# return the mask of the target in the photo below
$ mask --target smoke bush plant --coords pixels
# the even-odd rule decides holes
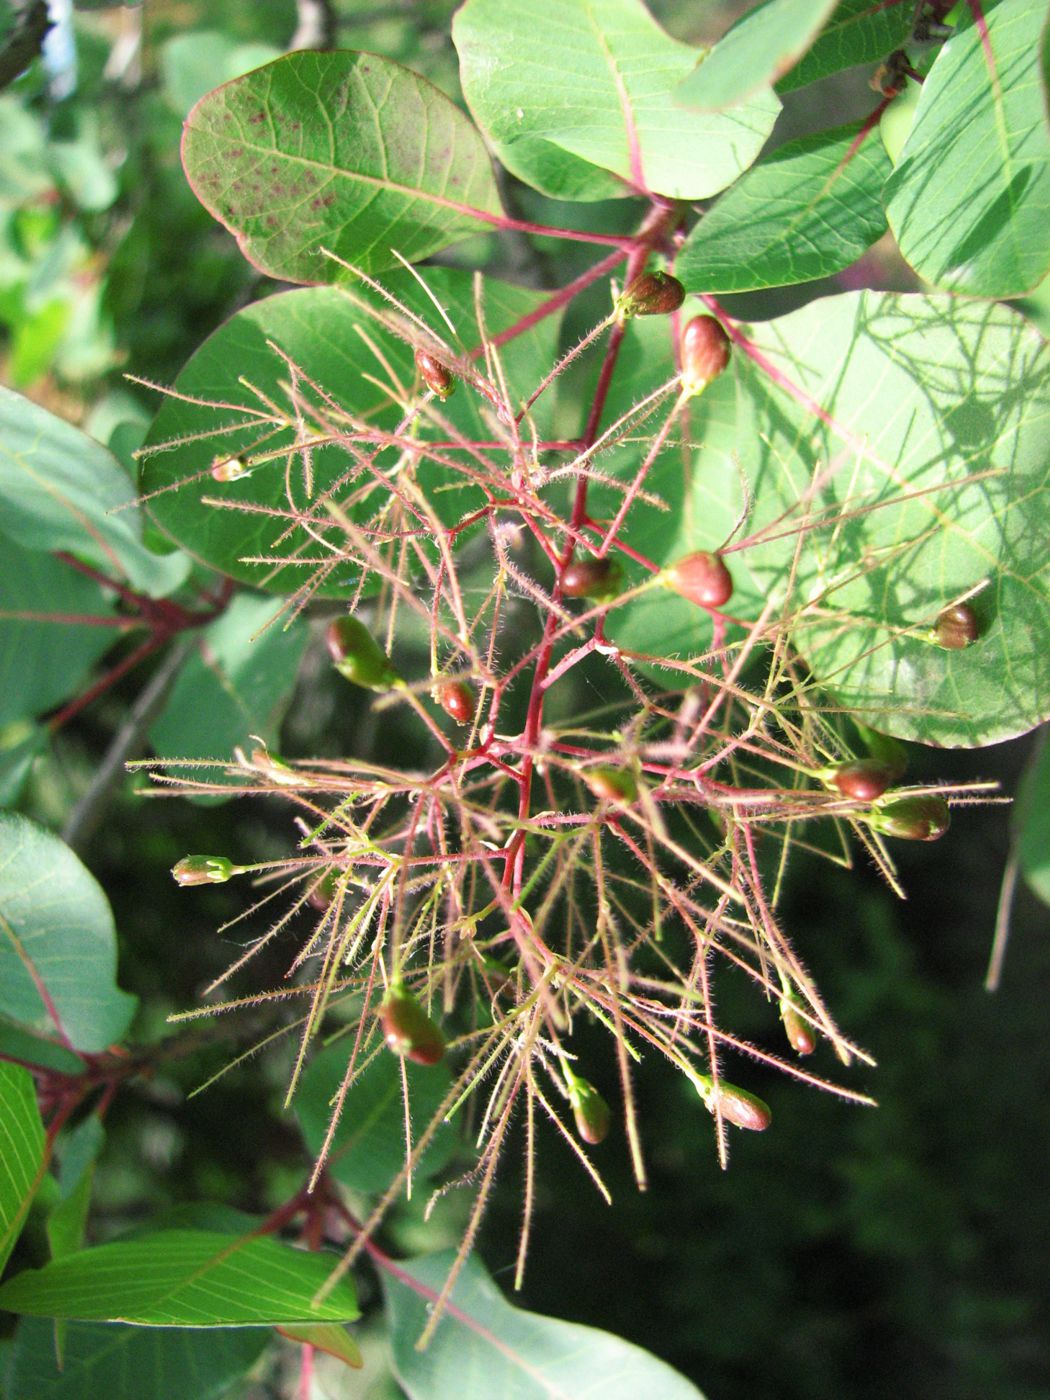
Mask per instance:
[[[295,1326],[347,1317],[345,1273],[364,1249],[395,1282],[434,1303],[422,1335],[430,1340],[452,1296],[469,1311],[470,1251],[515,1125],[523,1130],[525,1209],[516,1279],[526,1267],[536,1151],[558,1134],[600,1192],[602,1139],[625,1138],[639,1186],[646,1185],[645,1119],[631,1088],[634,1063],[658,1056],[693,1085],[724,1164],[736,1128],[777,1131],[769,1108],[747,1088],[749,1060],[860,1103],[848,1067],[866,1054],[837,1024],[777,903],[795,846],[847,864],[861,854],[896,888],[893,840],[934,840],[987,786],[909,783],[899,742],[978,747],[1033,729],[1050,713],[1050,623],[1046,566],[1048,357],[1040,330],[1004,299],[1026,297],[1048,271],[1042,221],[1050,163],[1039,54],[1044,7],[1021,0],[947,5],[766,3],[705,54],[669,38],[637,0],[466,0],[452,25],[468,114],[411,70],[371,52],[294,52],[208,93],[186,120],[182,162],[195,193],[263,274],[302,286],[249,304],[203,343],[166,395],[141,453],[141,497],[159,528],[195,560],[254,592],[211,591],[206,614],[121,583],[152,629],[146,649],[247,607],[234,646],[309,634],[350,686],[367,689],[380,724],[405,710],[426,758],[401,767],[393,755],[281,759],[260,739],[208,759],[156,741],[155,784],[184,794],[255,795],[288,810],[287,854],[256,864],[237,851],[187,856],[172,872],[181,885],[248,879],[269,922],[181,1020],[268,1004],[275,1035],[298,1038],[288,1103],[325,1079],[303,1121],[315,1158],[311,1179],[261,1230],[306,1216],[309,1242],[344,1246],[339,1267],[307,1282]],[[460,1251],[424,1282],[388,1258],[372,1238],[395,1199],[445,1171],[441,1188],[474,1192]],[[729,297],[858,271],[887,226],[926,291],[841,290],[767,322],[741,319]],[[785,96],[845,67],[889,62],[865,119],[765,148]],[[494,231],[573,250],[572,277],[542,293],[433,256],[469,235]],[[341,1137],[391,1066],[403,1101],[378,1156],[401,1163],[367,1184],[361,1220],[339,1194]],[[85,1057],[82,1071],[35,1066],[56,1111],[48,1141],[95,1084],[112,1093],[136,1065],[66,1034],[53,1006],[50,1036]],[[770,1043],[745,1042],[714,1008],[721,967],[743,973],[769,1007]],[[120,1301],[107,1312],[58,1311],[46,1282],[62,1261],[6,1285],[7,1306],[48,1316],[147,1318]],[[552,198],[563,226],[508,214],[492,157],[524,188]],[[295,943],[281,986],[226,994],[264,947]],[[622,200],[628,232],[594,231],[587,204]],[[448,1123],[470,1122],[472,1155],[449,1177]],[[607,1031],[607,1064],[576,1050],[580,1024]],[[922,85],[906,140],[882,128]],[[583,335],[564,338],[562,316],[599,307]],[[105,581],[97,560],[73,545],[76,566]],[[411,1394],[432,1393],[400,1356]],[[809,1068],[822,1047],[838,1070]]]

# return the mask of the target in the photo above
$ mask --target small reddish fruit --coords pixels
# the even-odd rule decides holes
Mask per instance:
[[[623,803],[633,801],[637,794],[637,784],[633,775],[623,770],[609,766],[599,766],[585,770],[583,776],[594,794],[598,797],[609,801]]]
[[[720,554],[708,551],[697,551],[682,558],[663,575],[663,580],[668,587],[696,605],[708,609],[720,609],[731,597],[733,590],[733,579]]]
[[[598,1090],[588,1081],[570,1073],[568,1080],[569,1099],[572,1108],[577,1132],[581,1140],[591,1145],[597,1145],[607,1137],[611,1122],[611,1109]]]
[[[945,649],[964,649],[976,641],[980,633],[978,618],[972,607],[966,603],[959,603],[945,609],[939,614],[933,632],[933,639],[937,645]]]
[[[416,349],[415,354],[415,364],[427,388],[443,401],[447,399],[456,391],[457,380],[450,370],[435,356],[423,349]]]
[[[862,758],[836,765],[824,771],[823,779],[827,785],[836,788],[842,796],[859,802],[871,802],[882,796],[891,785],[897,776],[893,768],[876,758]]]
[[[453,720],[462,725],[467,725],[473,720],[476,707],[476,698],[470,686],[463,682],[444,681],[435,688],[434,697],[437,703]]]
[[[717,1106],[725,1120],[739,1127],[753,1131],[763,1131],[771,1124],[771,1111],[766,1103],[755,1095],[725,1081],[720,1081],[717,1087],[713,1087],[705,1102],[713,1114]]]
[[[574,598],[591,598],[601,601],[615,597],[621,591],[623,575],[622,567],[618,561],[607,557],[593,558],[571,561],[562,574],[561,587],[563,595]]]
[[[615,313],[619,319],[623,320],[636,315],[642,316],[674,313],[684,302],[686,291],[680,280],[665,272],[653,271],[639,274],[627,286],[616,302]]]
[[[695,396],[724,371],[728,364],[731,351],[731,340],[721,324],[714,316],[702,315],[690,320],[683,331],[681,346],[681,380],[683,389],[687,394]]]
[[[179,886],[191,886],[212,883],[225,883],[237,872],[233,862],[223,856],[189,855],[177,862],[171,873]]]
[[[378,691],[387,691],[400,682],[401,678],[388,657],[365,626],[357,618],[348,615],[335,620],[328,627],[326,634],[328,650],[339,673],[354,684]]]
[[[379,1008],[379,1014],[387,1047],[397,1054],[422,1065],[435,1065],[443,1058],[445,1051],[445,1039],[440,1029],[426,1013],[413,993],[401,981],[394,981],[390,986]]]
[[[929,841],[938,839],[948,830],[950,823],[950,813],[946,802],[939,796],[931,794],[900,798],[872,811],[864,817],[874,829],[884,835],[910,840]]]
[[[780,1014],[786,1037],[791,1047],[800,1055],[811,1055],[816,1048],[817,1040],[815,1031],[808,1021],[804,1020],[798,1011],[792,999],[785,998],[780,1001]]]

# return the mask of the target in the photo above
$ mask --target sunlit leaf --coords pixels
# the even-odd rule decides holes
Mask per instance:
[[[889,4],[884,0],[842,0],[808,51],[777,83],[777,92],[789,92],[845,69],[863,64],[877,64],[902,45],[910,32],[915,6],[904,0]]]
[[[346,1328],[335,1323],[323,1324],[283,1325],[276,1329],[282,1336],[291,1341],[311,1346],[332,1356],[355,1369],[364,1365],[360,1348]]]
[[[595,200],[648,191],[686,200],[709,196],[724,188],[755,159],[778,114],[779,103],[769,90],[729,114],[696,113],[676,105],[676,89],[697,61],[699,52],[667,36],[639,0],[469,0],[457,13],[453,26],[465,96],[477,120],[492,141],[502,163],[522,180],[547,194],[566,199]]]
[[[21,1230],[40,1179],[45,1152],[45,1138],[33,1080],[27,1069],[0,1061],[0,1272],[6,1263]]]
[[[783,76],[807,50],[835,6],[835,0],[766,0],[763,4],[745,14],[712,49],[678,91],[679,101],[708,110],[719,110],[729,107]]]

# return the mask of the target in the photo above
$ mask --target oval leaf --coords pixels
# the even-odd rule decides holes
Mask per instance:
[[[103,890],[70,849],[55,836],[18,814],[0,811],[0,1007],[0,1015],[35,1034],[63,1038],[69,1048],[101,1052],[124,1035],[134,1014],[136,999],[121,991],[115,983],[116,939],[112,913]]]
[[[303,1251],[268,1237],[227,1235],[196,1230],[169,1230],[104,1245],[56,1259],[41,1269],[23,1271],[0,1288],[0,1307],[27,1315],[87,1321],[120,1321],[145,1326],[204,1327],[270,1325],[352,1320],[359,1315],[352,1283],[340,1280],[320,1304],[312,1301],[339,1262],[334,1255]]]
[[[485,503],[484,493],[472,482],[478,461],[469,454],[444,453],[444,461],[463,460],[464,477],[422,459],[413,467],[395,447],[375,458],[376,473],[363,470],[349,448],[331,442],[333,412],[368,430],[393,431],[405,414],[396,389],[384,390],[392,367],[406,395],[417,381],[411,344],[369,315],[368,305],[389,306],[371,291],[352,300],[339,288],[314,288],[272,296],[238,313],[202,345],[175,382],[178,391],[196,401],[168,399],[150,429],[141,483],[156,519],[166,532],[212,566],[266,589],[291,592],[304,584],[342,595],[359,576],[360,566],[334,555],[320,560],[319,533],[344,550],[347,536],[323,505],[315,509],[311,535],[298,524],[304,505],[322,499],[340,481],[333,498],[359,524],[376,516],[389,523],[395,485],[413,476],[446,523]],[[515,407],[545,376],[555,352],[558,318],[552,315],[499,351]],[[426,285],[448,313],[459,335],[454,350],[460,355],[480,344],[472,274],[462,269],[430,267],[425,270]],[[537,309],[543,295],[486,278],[480,305],[490,337]],[[440,411],[452,428],[470,438],[490,439],[496,429],[485,399],[465,384]],[[413,274],[403,271],[385,276],[383,285],[446,342],[452,337]],[[222,484],[211,479],[211,463],[241,453],[268,456],[246,476]],[[449,441],[447,429],[421,416],[414,431],[417,437]],[[548,428],[551,396],[545,395],[529,418],[541,437]],[[323,436],[329,444],[293,456],[289,473],[287,448],[297,441]],[[406,334],[420,335],[403,317]]]
[[[367,273],[397,265],[396,252],[414,262],[498,221],[503,216],[488,155],[479,134],[448,98],[424,79],[390,60],[368,53],[303,51],[290,54],[210,92],[192,109],[185,125],[182,153],[188,179],[204,206],[235,235],[244,255],[265,273],[293,282],[325,282],[347,277],[345,271],[319,251],[326,248]]]
[[[883,0],[842,0],[807,52],[777,83],[777,91],[782,93],[791,91],[846,69],[863,64],[877,64],[902,45],[911,31],[915,7],[902,0],[888,4]]]
[[[859,123],[791,141],[755,165],[700,220],[680,250],[674,272],[689,290],[718,293],[747,291],[802,282],[832,274],[850,265],[886,231],[886,221],[881,200],[882,188],[892,168],[877,131]]]
[[[452,1250],[409,1262],[382,1276],[389,1309],[395,1374],[412,1400],[464,1400],[464,1396],[512,1397],[516,1400],[565,1400],[600,1395],[603,1400],[637,1400],[642,1396],[662,1400],[704,1400],[700,1391],[682,1375],[641,1348],[604,1331],[535,1314],[508,1305],[477,1257],[468,1258],[451,1294],[453,1307],[442,1317],[426,1350],[416,1350],[416,1343],[427,1322],[431,1304],[441,1290],[454,1260]]]
[[[1015,0],[991,9],[978,26],[967,16],[939,55],[925,81],[913,125],[885,194],[888,219],[904,257],[924,279],[946,289],[989,297],[1018,296],[1038,285],[1050,266],[1050,242],[1045,235],[1050,214],[1050,136],[1040,89],[1040,39],[1046,8],[1042,0]]]
[[[4,1267],[20,1233],[43,1172],[45,1160],[45,1136],[32,1077],[25,1068],[0,1061],[0,1272]]]
[[[453,26],[464,94],[476,120],[490,138],[502,163],[522,180],[546,194],[565,199],[596,200],[647,191],[684,199],[708,197],[723,189],[754,160],[773,126],[780,104],[770,91],[730,114],[693,113],[676,106],[675,90],[697,61],[697,51],[667,35],[638,0],[469,0],[456,14]]]
[[[115,457],[99,443],[28,399],[0,385],[0,516],[3,531],[24,548],[53,552],[66,550],[155,597],[176,588],[186,576],[189,562],[181,556],[154,556],[142,542],[143,518],[135,502],[135,487]]]
[[[708,110],[720,110],[732,106],[764,86],[777,81],[797,62],[814,40],[835,6],[835,0],[768,0],[736,23],[715,46],[678,90],[678,98],[681,102]]]

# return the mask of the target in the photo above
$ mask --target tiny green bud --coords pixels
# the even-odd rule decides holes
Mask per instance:
[[[386,1044],[395,1053],[422,1065],[435,1065],[443,1058],[445,1051],[445,1040],[440,1028],[426,1013],[413,993],[401,981],[394,981],[390,986],[379,1008],[379,1014]]]
[[[930,841],[938,839],[948,830],[950,823],[950,811],[944,799],[935,795],[917,795],[897,799],[866,814],[864,819],[880,834],[909,840]]]
[[[811,1055],[816,1048],[817,1040],[815,1031],[808,1021],[804,1020],[798,1011],[793,1000],[789,997],[785,997],[780,1002],[779,1008],[784,1031],[789,1044],[799,1055]]]
[[[690,320],[683,331],[681,346],[681,381],[684,392],[692,396],[697,395],[728,366],[731,350],[731,341],[723,326],[714,316],[702,315]]]
[[[378,691],[387,691],[402,679],[388,657],[365,626],[354,616],[345,616],[333,621],[327,629],[326,639],[329,652],[339,673],[354,684]]]
[[[633,801],[637,795],[637,784],[633,775],[623,769],[602,765],[585,770],[582,775],[593,793],[599,798],[614,802],[625,803]]]
[[[635,277],[618,298],[615,305],[615,315],[621,321],[636,315],[642,316],[672,313],[680,308],[684,301],[686,293],[683,284],[676,278],[663,271],[643,272]]]
[[[623,571],[619,561],[607,557],[576,560],[569,563],[562,574],[561,585],[562,592],[565,596],[575,598],[592,598],[598,601],[605,601],[618,595],[622,587]]]
[[[223,856],[191,855],[183,858],[173,867],[171,873],[179,886],[189,886],[226,882],[237,872],[233,862]]]
[[[587,1080],[577,1076],[570,1071],[567,1075],[569,1097],[577,1132],[581,1140],[591,1145],[597,1145],[607,1137],[611,1122],[611,1111],[609,1105],[597,1089]]]
[[[720,554],[708,551],[697,551],[679,560],[663,574],[662,580],[666,586],[696,605],[708,609],[720,609],[731,597],[733,590],[733,579]]]
[[[980,630],[977,616],[973,608],[967,603],[959,603],[943,610],[938,617],[932,633],[932,640],[943,649],[960,650],[972,645],[979,638]]]
[[[418,348],[415,352],[415,364],[427,388],[443,401],[448,399],[456,390],[457,380],[448,367],[428,351]]]
[[[330,869],[311,890],[307,897],[307,903],[313,908],[321,912],[327,910],[335,896],[337,885],[337,872]]]

